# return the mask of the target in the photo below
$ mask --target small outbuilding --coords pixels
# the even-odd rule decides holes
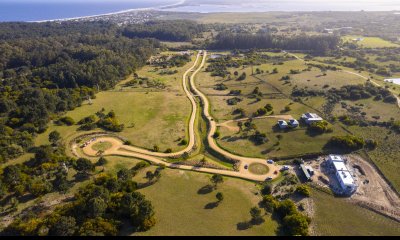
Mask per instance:
[[[310,173],[310,169],[309,167],[304,165],[305,164],[300,164],[300,169],[303,173],[307,181],[312,181],[311,177],[314,173],[312,169],[311,167],[312,173]]]

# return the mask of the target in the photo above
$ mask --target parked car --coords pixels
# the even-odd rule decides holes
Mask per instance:
[[[266,181],[271,181],[272,179],[272,177],[268,177],[267,176]]]
[[[244,167],[244,169],[248,169],[248,165],[246,164]]]
[[[285,171],[289,170],[289,166],[286,165],[282,167],[281,170],[281,171]]]
[[[273,164],[275,162],[271,159],[270,159],[268,160],[267,161],[268,164]]]

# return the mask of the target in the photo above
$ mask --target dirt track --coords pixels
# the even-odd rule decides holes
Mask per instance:
[[[188,89],[186,83],[186,78],[189,72],[190,72],[195,68],[202,53],[201,50],[197,56],[194,65],[188,70],[184,74],[182,79],[185,92],[192,103],[192,112],[189,124],[189,144],[185,149],[174,153],[164,153],[152,152],[145,149],[124,145],[121,140],[111,137],[99,137],[83,148],[84,155],[93,156],[97,156],[97,152],[92,149],[92,146],[97,143],[106,141],[111,143],[112,147],[106,150],[102,155],[120,155],[133,157],[150,161],[156,164],[162,164],[168,167],[210,173],[216,173],[224,175],[258,181],[265,181],[267,177],[275,178],[279,175],[274,173],[280,170],[276,164],[267,164],[266,159],[251,158],[234,155],[220,148],[215,142],[213,136],[217,128],[217,125],[209,113],[209,102],[205,95],[197,89],[194,82],[196,74],[202,69],[205,63],[207,55],[207,52],[203,52],[203,58],[201,64],[194,73],[190,76],[189,81],[191,87],[195,93],[194,95]],[[222,170],[173,164],[161,158],[180,156],[186,152],[190,152],[193,148],[195,144],[194,124],[196,115],[197,107],[194,97],[196,95],[200,97],[204,104],[203,108],[204,114],[210,123],[210,127],[207,139],[210,147],[215,151],[221,154],[227,158],[241,162],[240,167],[238,171]],[[267,165],[269,168],[269,173],[262,175],[257,175],[250,172],[244,167],[256,162]]]
[[[375,208],[379,211],[388,213],[394,216],[400,220],[400,200],[396,194],[389,186],[386,182],[376,171],[371,165],[360,157],[356,155],[349,155],[349,164],[354,167],[355,165],[359,166],[362,170],[364,174],[359,174],[358,181],[359,186],[356,193],[350,198],[356,201],[362,203],[365,205]]]

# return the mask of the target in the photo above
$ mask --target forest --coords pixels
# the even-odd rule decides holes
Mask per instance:
[[[317,54],[324,55],[337,48],[337,47],[341,39],[337,36],[329,36],[321,35],[309,36],[304,34],[291,36],[281,36],[265,33],[259,33],[255,34],[247,33],[239,33],[237,34],[229,32],[220,32],[213,43],[208,46],[212,49],[220,49],[218,50],[227,49],[275,49],[298,50],[309,51]]]
[[[160,43],[154,39],[132,39],[121,36],[118,27],[108,23],[45,23],[41,24],[17,23],[0,23],[0,158],[0,162],[17,157],[22,154],[32,146],[32,140],[35,134],[45,131],[48,122],[57,115],[73,109],[89,98],[95,98],[95,93],[99,90],[110,89],[118,82],[145,64],[148,58],[160,47]]]
[[[122,32],[123,36],[131,38],[154,38],[159,40],[168,41],[190,41],[199,34],[205,30],[205,26],[192,21],[186,20],[176,20],[174,21],[151,21],[143,24],[131,25],[126,27]]]

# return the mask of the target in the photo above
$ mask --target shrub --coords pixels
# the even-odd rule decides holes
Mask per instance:
[[[306,197],[309,197],[310,195],[310,188],[306,185],[299,185],[298,187],[297,185],[296,192]]]
[[[348,135],[346,136],[335,136],[330,139],[328,143],[328,145],[346,150],[356,150],[360,149],[364,147],[365,143],[364,139],[357,137],[353,135]]]
[[[68,126],[71,126],[75,124],[75,122],[71,117],[65,116],[67,117],[63,117],[59,119],[59,122],[64,124]]]
[[[333,129],[327,121],[319,121],[321,122],[316,122],[312,123],[309,127],[309,130],[313,133],[321,134],[326,133],[332,132],[333,130]]]

